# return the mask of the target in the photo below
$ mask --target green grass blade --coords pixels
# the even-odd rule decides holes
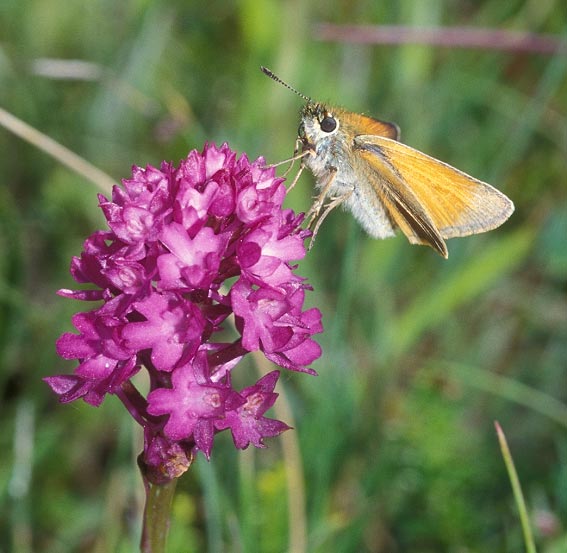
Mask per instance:
[[[498,422],[495,422],[496,429],[500,446],[513,491],[516,504],[518,508],[527,552],[530,553],[536,553],[536,550],[526,505],[512,457],[508,446],[506,438]]]

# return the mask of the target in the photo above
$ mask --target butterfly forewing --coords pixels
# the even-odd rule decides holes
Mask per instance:
[[[510,216],[514,209],[513,203],[504,195],[489,185],[406,145],[387,138],[371,135],[360,135],[355,138],[356,145],[369,165],[379,172],[385,167],[392,167],[391,172],[399,178],[390,183],[393,187],[405,185],[411,189],[412,195],[424,208],[432,222],[443,238],[463,236],[488,231],[500,225]],[[385,176],[388,181],[393,180]]]

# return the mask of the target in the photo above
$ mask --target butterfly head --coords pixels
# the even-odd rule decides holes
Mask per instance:
[[[340,135],[341,122],[336,111],[323,104],[309,101],[302,110],[300,116],[301,120],[298,131],[298,136],[303,145],[303,150],[312,150],[316,155],[319,154],[321,149],[329,148],[332,144],[336,142]]]

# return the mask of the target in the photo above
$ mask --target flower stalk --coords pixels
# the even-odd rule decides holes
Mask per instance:
[[[177,479],[173,479],[163,484],[158,485],[145,482],[145,486],[146,498],[143,517],[143,525],[140,549],[142,553],[165,553],[170,521],[170,513],[177,482]]]

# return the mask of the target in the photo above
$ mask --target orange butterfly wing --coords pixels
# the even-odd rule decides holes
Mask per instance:
[[[366,135],[373,136],[384,137],[395,140],[399,140],[400,136],[400,129],[395,123],[385,122],[366,115],[349,112],[340,108],[334,108],[329,111],[336,115],[348,135],[355,135],[363,128]]]
[[[514,211],[513,203],[503,194],[491,186],[415,149],[391,139],[374,135],[359,135],[354,138],[355,147],[370,168],[377,173],[379,187],[376,191],[388,210],[392,218],[412,243],[428,244],[446,258],[447,252],[443,239],[470,235],[494,229],[503,223]]]

